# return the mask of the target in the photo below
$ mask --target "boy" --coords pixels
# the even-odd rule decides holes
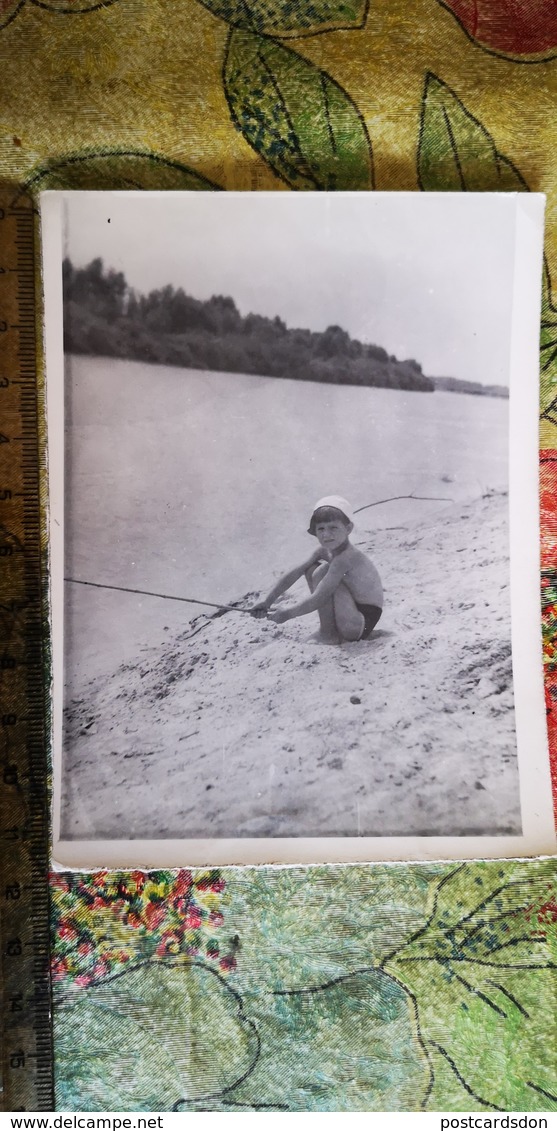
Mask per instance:
[[[317,610],[321,626],[320,637],[324,643],[337,644],[343,641],[357,641],[369,638],[382,613],[383,593],[378,571],[368,557],[350,543],[349,536],[354,527],[352,510],[348,502],[339,496],[329,496],[319,500],[313,511],[308,532],[317,538],[319,546],[307,561],[286,573],[271,590],[265,599],[259,602],[250,610],[252,615],[259,618],[266,616],[277,624]],[[312,595],[294,606],[269,611],[278,596],[285,592],[304,574]]]

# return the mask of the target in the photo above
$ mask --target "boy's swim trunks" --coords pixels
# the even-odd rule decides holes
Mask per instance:
[[[360,640],[363,640],[368,638],[377,624],[382,614],[382,608],[371,604],[360,604],[355,602],[358,609],[364,617],[364,628]]]

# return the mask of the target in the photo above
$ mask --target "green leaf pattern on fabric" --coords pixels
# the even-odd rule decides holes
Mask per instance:
[[[557,425],[557,309],[553,302],[551,284],[547,263],[544,263],[542,294],[542,309],[540,339],[540,395],[541,417],[552,424]]]
[[[342,29],[358,29],[364,25],[367,14],[368,0],[282,0],[209,0],[201,1],[213,13],[232,25],[249,31],[276,36],[291,35],[295,37]]]
[[[230,1102],[247,1110],[334,1111],[398,1111],[419,1108],[431,1085],[431,1068],[428,1056],[418,1040],[414,1007],[409,996],[394,979],[378,970],[367,970],[309,990],[244,993],[244,1009],[256,1026],[261,1040],[261,1055],[250,1076],[221,1101],[218,1110],[230,1110]]]
[[[542,1032],[554,1043],[554,1002],[557,965],[557,898],[554,860],[366,867],[254,870],[231,874],[226,886],[226,923],[238,938],[239,968],[226,980],[207,967],[184,959],[151,961],[65,996],[57,1010],[58,1107],[68,1110],[266,1110],[342,1111],[423,1110],[532,1111],[557,1110],[552,1061],[539,1039]]]
[[[224,69],[225,90],[233,121],[249,143],[292,188],[306,190],[364,190],[373,188],[373,175],[371,146],[363,119],[347,93],[329,76],[309,61],[274,40],[246,31],[235,29],[230,34]]]
[[[100,190],[122,191],[127,190],[213,190],[219,187],[187,167],[155,154],[130,151],[108,151],[100,153],[85,153],[65,156],[36,171],[26,182],[24,191],[40,191],[53,189]]]
[[[463,1094],[481,1108],[504,1111],[557,1110],[552,1067],[547,1057],[539,1055],[540,1027],[546,1009],[549,1029],[554,1022],[555,975],[557,968],[556,936],[546,909],[554,906],[554,863],[548,860],[545,867],[539,861],[535,876],[528,862],[506,864],[495,877],[492,865],[482,863],[457,868],[440,883],[429,920],[411,940],[385,959],[383,966],[407,986],[417,1000],[421,1035],[432,1059],[436,1081],[429,1107],[442,1100],[446,1109],[461,1110]],[[548,1040],[554,1040],[554,1033],[548,1032]]]
[[[499,153],[489,132],[468,110],[450,87],[430,72],[425,80],[418,150],[418,173],[420,189],[427,191],[481,192],[490,191],[512,192],[529,190],[526,182],[511,161]]]
[[[172,964],[167,961],[143,964],[82,991],[58,1005],[56,1026],[57,1102],[58,1109],[90,1111],[103,1110],[168,1111],[184,1100],[192,1102],[220,1096],[249,1072],[258,1055],[259,1043],[253,1024],[245,1018],[239,997],[221,978],[208,968],[182,962]]]

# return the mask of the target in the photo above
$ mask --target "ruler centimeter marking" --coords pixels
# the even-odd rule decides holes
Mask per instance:
[[[40,450],[40,392],[37,367],[36,248],[36,213],[31,200],[4,190],[0,194],[0,862],[0,889],[1,1003],[2,1015],[1,1106],[4,1111],[54,1111],[53,1070],[49,967],[49,837],[46,659],[44,632],[44,549],[41,530]]]

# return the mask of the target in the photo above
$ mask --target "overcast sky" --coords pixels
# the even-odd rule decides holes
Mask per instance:
[[[416,358],[428,375],[454,377],[508,385],[514,254],[515,198],[489,194],[360,193],[352,194],[194,192],[190,194],[67,193],[66,252],[77,267],[100,255],[107,265],[123,271],[130,286],[143,293],[170,283],[203,300],[214,294],[232,295],[242,314],[254,312],[283,318],[287,325],[322,330],[331,324],[341,325],[355,338],[380,345],[400,358]]]

